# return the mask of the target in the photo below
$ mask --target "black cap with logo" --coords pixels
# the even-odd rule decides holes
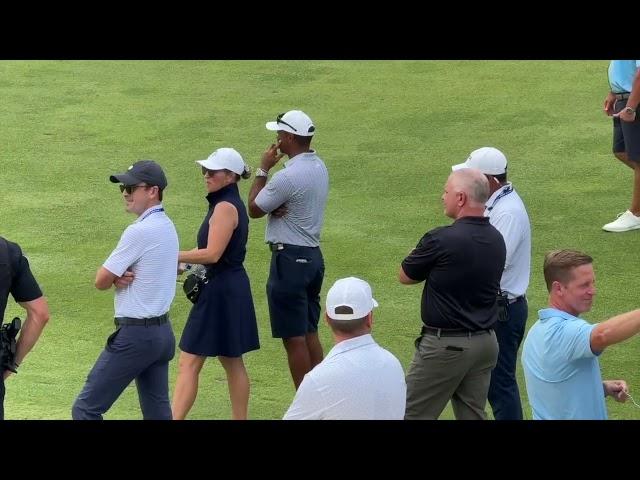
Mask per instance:
[[[168,183],[165,175],[161,167],[154,160],[140,160],[132,165],[126,172],[119,174],[114,174],[110,176],[110,181],[114,183],[121,183],[127,186],[135,185],[141,182],[145,182],[147,185],[154,186],[158,186],[162,190],[166,187]]]

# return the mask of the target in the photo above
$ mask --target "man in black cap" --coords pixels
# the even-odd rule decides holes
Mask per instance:
[[[117,329],[107,340],[107,344],[89,374],[83,389],[76,399],[72,409],[72,419],[100,419],[130,383],[135,378],[143,419],[172,419],[168,391],[168,363],[174,356],[175,338],[168,316],[168,311],[175,294],[179,245],[175,227],[165,213],[161,201],[167,180],[160,166],[152,160],[142,160],[129,167],[127,172],[110,176],[111,182],[119,183],[127,211],[136,215],[138,219],[126,228],[118,244],[106,261],[97,271],[95,283],[96,289],[105,290],[115,286],[115,322]]]

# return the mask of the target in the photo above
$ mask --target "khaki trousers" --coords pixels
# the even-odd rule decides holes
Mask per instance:
[[[481,420],[486,419],[485,409],[492,370],[496,365],[498,354],[498,345],[494,331],[489,332],[470,336],[451,337],[426,334],[416,340],[417,349],[408,371],[406,379],[407,389],[407,401],[405,419],[410,420],[417,419],[434,420],[440,416],[450,399],[457,420]]]

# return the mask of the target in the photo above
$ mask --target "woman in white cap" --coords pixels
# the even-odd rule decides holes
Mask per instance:
[[[192,406],[197,394],[199,373],[207,357],[218,357],[226,373],[231,403],[233,419],[247,419],[250,382],[241,356],[246,352],[259,349],[258,330],[249,280],[243,265],[248,234],[248,218],[245,206],[240,198],[237,183],[241,178],[249,178],[250,171],[239,153],[231,148],[219,148],[206,159],[195,162],[201,165],[208,194],[209,209],[197,234],[197,248],[179,252],[179,261],[205,265],[208,280],[191,310],[180,341],[179,369],[172,405],[173,419],[184,419]]]

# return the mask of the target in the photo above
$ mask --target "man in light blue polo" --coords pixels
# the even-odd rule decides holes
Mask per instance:
[[[586,254],[572,250],[560,250],[547,253],[544,263],[544,274],[549,294],[549,308],[539,310],[539,319],[530,329],[524,342],[522,357],[527,391],[534,419],[551,420],[607,420],[605,397],[612,396],[616,401],[623,402],[629,398],[627,383],[623,380],[602,380],[598,358],[607,346],[621,342],[640,332],[640,309],[618,315],[602,323],[590,324],[577,316],[590,310],[596,293],[592,258]]]
[[[310,117],[300,110],[292,110],[277,116],[276,121],[266,122],[266,129],[277,132],[277,139],[263,154],[248,196],[249,217],[258,218],[268,214],[265,238],[272,253],[269,277],[267,284],[267,297],[273,338],[281,338],[287,353],[289,367],[296,390],[307,372],[322,361],[323,353],[317,332],[320,313],[320,295],[324,274],[324,261],[319,245],[329,185],[327,168],[322,160],[310,146],[316,129]],[[267,182],[269,171],[286,154],[289,158],[284,168],[280,170]]]
[[[95,287],[103,291],[115,286],[115,322],[117,329],[107,340],[106,345],[89,374],[83,389],[76,399],[72,408],[72,418],[78,420],[99,420],[131,382],[135,380],[144,419],[171,420],[172,416],[168,393],[168,364],[175,354],[175,338],[169,319],[168,312],[175,294],[179,247],[177,233],[173,223],[165,213],[162,205],[163,191],[167,185],[165,174],[157,163],[151,160],[144,160],[134,163],[126,172],[110,176],[111,182],[119,183],[126,210],[137,216],[137,220],[125,229],[117,246],[96,273]]]

